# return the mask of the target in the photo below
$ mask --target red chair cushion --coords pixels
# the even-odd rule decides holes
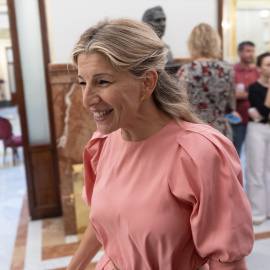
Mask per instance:
[[[0,139],[7,139],[11,137],[12,135],[12,127],[10,123],[7,119],[0,117]]]
[[[17,147],[22,146],[22,137],[20,136],[12,136],[10,139],[4,140],[4,143],[5,147]]]

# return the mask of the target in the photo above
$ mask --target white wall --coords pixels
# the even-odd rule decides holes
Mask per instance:
[[[3,29],[9,29],[9,20],[7,10],[7,6],[3,3],[2,5],[0,1],[0,28]]]
[[[255,43],[256,55],[263,53],[269,50],[269,49],[270,17],[266,18],[262,18],[260,15],[261,10],[257,9],[251,10],[247,9],[247,10],[242,9],[237,11],[236,37],[237,44],[243,41],[249,40]]]
[[[115,18],[122,17],[127,17],[140,20],[145,10],[158,5],[162,6],[167,18],[167,25],[165,34],[163,38],[164,42],[170,45],[174,58],[184,58],[189,56],[186,41],[193,27],[202,22],[208,23],[216,28],[216,4],[217,0],[124,0],[47,0],[47,14],[50,39],[51,59],[53,63],[65,63],[70,61],[70,54],[73,47],[82,32],[105,17]]]

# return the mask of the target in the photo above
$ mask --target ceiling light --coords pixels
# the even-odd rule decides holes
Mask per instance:
[[[223,20],[221,25],[222,25],[223,28],[226,29],[230,28],[230,24],[225,20]]]
[[[267,18],[268,17],[270,13],[269,10],[264,10],[260,11],[260,16],[263,18]]]

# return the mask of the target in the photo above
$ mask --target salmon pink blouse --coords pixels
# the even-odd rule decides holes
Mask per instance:
[[[86,147],[84,154],[85,184],[83,196],[88,205],[91,205],[90,218],[98,239],[104,247],[105,253],[97,265],[96,270],[104,269],[109,270],[116,269],[113,264],[121,270],[197,270],[208,261],[210,270],[242,270],[247,269],[244,257],[251,252],[254,240],[252,221],[249,203],[242,187],[242,171],[237,153],[230,140],[214,129],[206,125],[193,124],[180,120],[171,120],[168,124],[152,136],[144,140],[136,142],[122,140],[120,129],[108,135],[103,135],[96,131]]]

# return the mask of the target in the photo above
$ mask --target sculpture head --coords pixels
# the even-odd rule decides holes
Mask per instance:
[[[166,17],[161,6],[157,6],[146,10],[144,14],[143,15],[142,20],[148,24],[153,27],[159,37],[161,38],[164,34],[166,26]]]

